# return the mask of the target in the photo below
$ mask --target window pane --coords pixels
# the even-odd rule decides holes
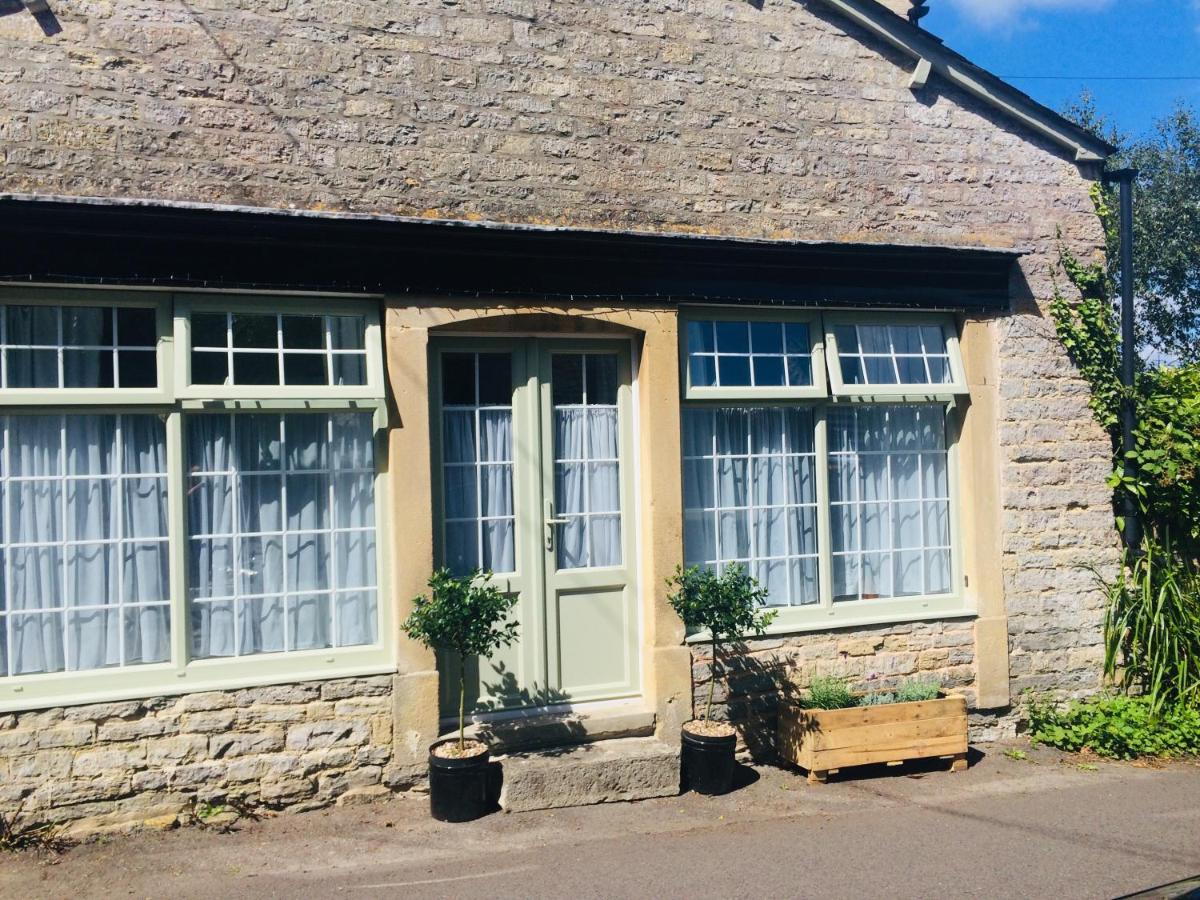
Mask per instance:
[[[232,327],[233,347],[238,348],[277,348],[279,339],[277,330],[278,324],[276,315],[234,313],[232,317]]]
[[[7,307],[7,344],[12,345],[32,345],[57,346],[59,342],[58,326],[59,308],[52,306],[11,305]]]
[[[118,359],[119,386],[123,388],[148,388],[157,386],[157,361],[156,354],[152,351],[130,350],[119,350]]]
[[[282,332],[284,349],[325,349],[323,317],[315,315],[282,315]]]
[[[113,359],[111,351],[83,350],[64,349],[63,354],[63,387],[90,388],[111,388],[114,384]]]
[[[751,385],[750,366],[750,356],[718,356],[718,377],[720,386],[747,386]]]
[[[57,351],[51,350],[7,349],[6,354],[7,376],[7,388],[57,388],[59,383]]]
[[[622,559],[620,469],[618,460],[619,418],[617,407],[618,368],[616,354],[563,354],[555,357],[554,376],[563,375],[565,386],[554,385],[554,487],[555,515],[567,521],[554,527],[558,568],[562,569],[592,568],[619,565]]]
[[[251,353],[233,353],[233,383],[237,385],[279,385],[279,365],[277,356],[273,354]]]
[[[802,323],[788,323],[785,327],[785,352],[790,355],[808,355],[811,351],[809,331],[809,325]]]
[[[476,400],[475,381],[476,377],[475,354],[461,353],[451,353],[442,355],[442,403],[447,406],[474,405]]]
[[[808,324],[765,320],[745,321],[714,320],[687,322],[689,383],[692,388],[718,387],[773,388],[794,387],[809,387],[813,384]]]
[[[153,308],[82,306],[7,306],[1,311],[6,325],[5,343],[0,349],[4,357],[5,382],[0,387],[20,389],[67,389],[150,388],[157,386],[157,311]]]
[[[753,363],[754,385],[760,387],[766,387],[783,386],[785,382],[784,365],[784,357],[753,357]]]
[[[715,349],[713,330],[713,323],[708,321],[689,321],[686,326],[687,344],[689,354],[706,353],[712,353]]]
[[[590,354],[585,357],[587,402],[591,405],[604,404],[617,404],[618,373],[617,355],[613,354]]]
[[[788,356],[787,363],[788,385],[793,386],[813,386],[812,363],[811,357]]]
[[[834,555],[835,601],[948,593],[950,581],[943,571],[941,551],[949,552],[949,508],[943,408],[937,404],[870,406],[831,409],[828,420],[832,550]],[[913,452],[928,443],[931,449]],[[941,437],[924,436],[937,430]]]
[[[947,345],[939,326],[895,324],[834,325],[833,330],[837,346],[843,383],[847,385],[923,385],[952,383]]]
[[[553,404],[558,405],[572,404],[577,405],[583,403],[584,381],[584,355],[559,353],[552,356],[552,384]]]
[[[167,572],[167,481],[165,467],[165,424],[155,415],[0,416],[0,437],[8,448],[5,489],[7,530],[0,532],[0,579],[5,585],[0,604],[0,641],[13,649],[4,655],[0,675],[94,669],[161,661],[169,644],[169,584]],[[129,461],[139,463],[136,469],[125,468]]]
[[[754,355],[767,354],[779,355],[783,353],[783,328],[782,323],[774,322],[751,322],[750,327],[751,348]]]
[[[687,562],[718,569],[732,562],[742,563],[768,590],[772,607],[818,603],[815,576],[817,561],[815,454],[813,450],[814,421],[810,410],[788,407],[761,409],[726,408],[715,411],[686,409],[683,416],[685,533],[684,552]]]
[[[156,311],[152,308],[117,308],[117,344],[127,347],[154,347],[156,340]]]
[[[717,382],[716,367],[716,358],[712,356],[692,356],[689,361],[690,369],[690,384],[697,387],[715,386]]]
[[[358,386],[367,384],[366,369],[366,357],[362,354],[339,354],[333,356],[333,373],[332,384],[336,386]]]
[[[113,343],[112,310],[108,308],[86,307],[63,307],[63,344],[67,346],[109,346]]]
[[[323,385],[329,383],[326,371],[326,359],[324,355],[314,354],[284,354],[284,383],[288,385]]]
[[[229,343],[227,329],[227,313],[193,313],[190,320],[191,340],[193,347],[227,347]]]
[[[511,353],[483,353],[478,355],[479,377],[479,401],[481,405],[488,406],[498,405],[506,406],[511,404],[512,394]]]
[[[946,384],[952,381],[948,357],[941,357],[931,356],[926,359],[930,376],[930,383],[935,384]]]
[[[335,350],[361,350],[365,348],[365,341],[366,319],[362,316],[328,316],[331,336],[331,347]]]
[[[746,354],[750,353],[749,338],[749,328],[747,322],[726,321],[717,321],[715,325],[717,350],[721,353],[734,354]]]
[[[228,355],[223,351],[218,353],[199,351],[193,351],[191,355],[191,379],[193,384],[221,385],[226,384],[228,377]]]
[[[369,413],[305,414],[188,415],[186,437],[193,468],[188,509],[188,588],[191,599],[190,642],[196,657],[238,656],[322,647],[369,644],[376,640],[378,626],[366,616],[375,609],[374,434]],[[355,589],[354,604],[334,602],[339,591]],[[350,610],[349,620],[334,622],[339,610]],[[204,476],[205,467],[230,474]]]

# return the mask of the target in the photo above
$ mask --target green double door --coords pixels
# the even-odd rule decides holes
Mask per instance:
[[[443,341],[433,344],[431,387],[434,413],[435,551],[440,564],[462,574],[477,569],[492,571],[497,584],[518,596],[519,642],[488,659],[441,659],[444,715],[457,713],[458,666],[466,666],[469,710],[481,711],[537,707],[631,696],[640,691],[639,632],[635,587],[631,369],[628,343],[530,338]]]

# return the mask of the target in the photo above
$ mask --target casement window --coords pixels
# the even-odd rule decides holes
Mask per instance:
[[[684,314],[682,325],[684,548],[686,563],[719,570],[737,562],[768,590],[768,605],[781,609],[774,630],[810,629],[971,613],[963,597],[956,532],[955,446],[957,399],[967,388],[952,317],[922,314],[714,312]]]
[[[378,317],[374,303],[355,300],[41,289],[2,289],[0,298],[0,588],[0,709],[259,684],[278,680],[385,671],[391,662],[384,644],[387,610],[378,597],[381,576],[379,438],[386,424]]]

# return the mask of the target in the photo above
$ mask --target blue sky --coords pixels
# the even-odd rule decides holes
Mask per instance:
[[[1182,97],[1200,110],[1200,0],[929,0],[930,13],[921,24],[976,63],[1002,76],[1068,76],[1070,80],[1009,79],[1013,84],[1058,111],[1086,87],[1094,94],[1098,107],[1129,133],[1144,133]],[[1194,76],[1191,81],[1143,80],[1118,81],[1095,78],[1099,76]]]

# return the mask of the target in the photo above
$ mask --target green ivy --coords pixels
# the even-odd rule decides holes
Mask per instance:
[[[1121,453],[1120,405],[1127,392],[1120,378],[1120,336],[1110,298],[1112,288],[1103,264],[1084,264],[1064,249],[1061,254],[1062,270],[1081,295],[1074,303],[1057,291],[1051,302],[1051,311],[1060,340],[1092,390],[1090,406],[1098,422],[1107,430],[1113,446],[1114,466],[1109,483],[1113,489],[1127,491],[1134,496],[1150,533],[1171,537],[1182,552],[1195,557],[1200,551],[1200,364],[1147,368],[1140,364],[1132,394],[1137,417],[1133,450],[1127,457]]]

